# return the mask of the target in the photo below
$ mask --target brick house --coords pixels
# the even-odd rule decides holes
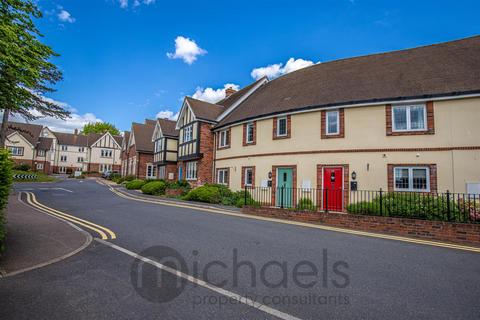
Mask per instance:
[[[154,144],[152,140],[153,133],[157,122],[153,120],[146,119],[144,123],[132,123],[128,141],[127,150],[123,151],[126,156],[123,163],[124,167],[126,164],[126,169],[121,169],[122,172],[125,171],[125,175],[132,175],[140,179],[152,179],[156,178],[156,167],[153,162]]]
[[[120,156],[121,162],[121,168],[120,172],[122,176],[126,176],[129,169],[128,168],[128,163],[129,155],[128,151],[129,151],[128,145],[130,136],[130,131],[124,131],[121,144],[121,152]]]
[[[158,179],[173,180],[177,179],[177,159],[178,137],[178,130],[175,129],[176,121],[165,119],[157,119],[155,129],[152,138],[154,145],[154,160],[153,162],[156,167],[156,175]]]

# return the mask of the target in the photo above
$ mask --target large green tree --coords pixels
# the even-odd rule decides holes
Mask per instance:
[[[97,122],[95,123],[91,123],[85,124],[82,130],[82,134],[97,133],[102,134],[108,132],[113,135],[120,135],[120,132],[113,124],[105,122]]]
[[[53,85],[62,79],[62,72],[49,60],[57,55],[50,47],[39,41],[42,36],[32,20],[43,17],[33,0],[0,0],[0,110],[3,114],[2,125],[0,131],[0,148],[5,147],[7,124],[10,114],[19,115],[28,120],[33,120],[43,116],[47,116],[65,119],[69,116],[69,112],[51,100],[44,98],[44,94],[54,91]]]

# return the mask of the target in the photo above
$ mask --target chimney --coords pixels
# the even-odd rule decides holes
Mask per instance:
[[[226,88],[225,92],[225,96],[228,97],[235,93],[237,91],[231,87],[227,87],[229,88]]]
[[[78,135],[78,129],[74,129],[74,134],[77,135]]]

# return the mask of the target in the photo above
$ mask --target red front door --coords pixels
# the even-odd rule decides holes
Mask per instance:
[[[323,174],[323,210],[336,211],[342,211],[343,197],[343,167],[329,167],[324,169]]]

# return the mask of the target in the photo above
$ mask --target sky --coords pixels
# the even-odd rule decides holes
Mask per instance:
[[[242,88],[265,74],[271,79],[303,67],[332,60],[413,47],[452,40],[480,34],[480,1],[369,1],[365,0],[291,1],[213,1],[109,0],[37,0],[44,17],[35,21],[44,36],[42,41],[52,47],[60,56],[52,60],[63,71],[64,79],[55,86],[56,92],[48,96],[72,111],[72,118],[65,122],[54,119],[41,119],[36,122],[51,126],[54,130],[71,131],[88,122],[105,121],[113,123],[121,130],[129,130],[132,122],[143,122],[145,118],[165,117],[174,118],[181,106],[183,97],[187,95],[208,101],[216,101],[222,99],[226,87]]]

